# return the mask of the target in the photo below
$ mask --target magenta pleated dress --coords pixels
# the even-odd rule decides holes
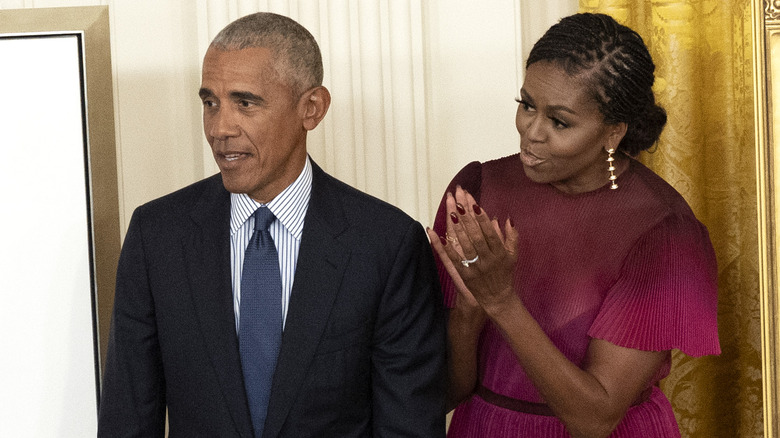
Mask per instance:
[[[692,357],[720,353],[717,329],[717,271],[715,255],[705,226],[698,221],[680,194],[640,162],[631,159],[630,167],[618,177],[619,189],[611,190],[607,181],[601,189],[577,195],[564,194],[548,184],[535,184],[525,176],[518,154],[485,163],[471,162],[453,179],[448,192],[458,184],[472,193],[486,212],[503,223],[510,216],[520,234],[519,256],[513,285],[526,307],[559,350],[574,363],[581,366],[590,338],[599,338],[624,347],[653,351],[678,349]],[[491,405],[475,395],[455,409],[448,433],[448,437],[569,437],[564,425],[555,417],[527,414]],[[481,384],[495,393],[530,402],[545,403],[501,335],[489,321],[481,334],[479,349],[479,373]],[[630,408],[612,437],[680,437],[671,404],[655,385],[648,400]],[[456,293],[447,272],[439,265],[445,303],[452,308]],[[445,205],[442,201],[433,227],[439,235],[445,235]],[[657,382],[670,373],[669,360],[653,380]]]

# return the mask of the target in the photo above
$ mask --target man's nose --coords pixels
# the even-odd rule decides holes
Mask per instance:
[[[223,139],[238,136],[240,132],[233,113],[225,108],[220,108],[207,118],[208,134],[212,137],[218,139]]]

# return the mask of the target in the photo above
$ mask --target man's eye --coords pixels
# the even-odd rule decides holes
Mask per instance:
[[[251,102],[247,100],[241,100],[237,103],[243,108],[247,108],[252,106],[252,102]]]

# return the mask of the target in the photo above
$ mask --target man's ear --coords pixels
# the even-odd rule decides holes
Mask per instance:
[[[323,86],[319,86],[306,91],[302,97],[300,103],[303,114],[303,125],[306,130],[312,130],[317,126],[327,113],[330,103],[331,97],[329,91]]]

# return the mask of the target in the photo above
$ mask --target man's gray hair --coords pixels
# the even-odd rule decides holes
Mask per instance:
[[[210,48],[229,51],[250,48],[268,48],[273,52],[275,60],[275,69],[280,78],[290,86],[295,97],[299,97],[306,90],[322,85],[323,75],[322,57],[317,43],[311,33],[294,20],[281,15],[265,12],[259,12],[239,18],[220,31],[211,43]]]

